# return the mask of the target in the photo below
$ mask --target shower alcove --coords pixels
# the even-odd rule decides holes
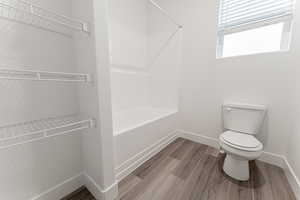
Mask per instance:
[[[117,180],[121,179],[146,160],[162,146],[172,140],[176,129],[178,105],[178,72],[180,63],[181,47],[181,26],[164,8],[163,1],[139,0],[132,0],[124,1],[112,0],[109,2],[110,46],[111,70],[112,104],[113,112],[113,122],[115,149],[115,169],[117,176]]]

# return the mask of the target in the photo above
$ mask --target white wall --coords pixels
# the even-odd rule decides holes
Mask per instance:
[[[260,136],[265,146],[265,150],[271,152],[281,154],[286,154],[287,148],[288,136],[291,130],[291,122],[290,118],[292,114],[291,98],[292,92],[292,76],[296,66],[287,64],[287,62],[292,55],[288,52],[284,53],[282,52],[221,59],[216,60],[216,34],[217,12],[217,1],[202,1],[192,0],[171,2],[167,0],[158,1],[169,10],[184,25],[183,34],[183,62],[181,72],[180,100],[181,122],[182,120],[181,128],[187,131],[193,132],[215,138],[217,138],[222,131],[221,106],[223,102],[228,101],[240,102],[258,104],[264,104],[268,106],[268,115],[263,132]]]
[[[26,200],[76,175],[82,171],[81,158],[81,137],[78,133],[73,135],[67,135],[27,144],[0,150],[0,199],[19,200]],[[73,60],[73,42],[71,38],[25,25],[8,21],[4,19],[0,19],[0,44],[1,42],[0,55],[1,67],[50,71],[72,72],[76,72]],[[0,80],[1,93],[0,104],[0,126],[40,119],[51,117],[55,117],[77,113],[79,110],[79,103],[77,99],[77,87],[71,84],[48,82],[37,82]],[[67,15],[71,15],[71,0],[37,0],[31,2]]]
[[[13,69],[14,68],[28,70],[32,69],[35,70],[54,71],[69,72],[75,72],[73,57],[73,41],[71,38],[23,24],[13,22],[0,18],[0,43],[1,41],[0,56],[1,62],[0,67]],[[4,115],[0,115],[0,126],[4,125],[50,117],[55,117],[60,115],[76,113],[78,110],[78,101],[69,101],[76,97],[76,87],[66,84],[57,83],[16,81],[6,81],[4,80],[0,82],[1,86],[1,91],[6,94],[1,97],[0,102],[0,107],[1,111],[7,113]],[[39,0],[34,2],[37,4],[67,15],[71,13],[70,6],[70,0],[56,1]],[[45,103],[51,98],[51,105],[46,106]]]
[[[95,54],[95,38],[92,30],[91,35],[87,35],[80,33],[76,33],[74,39],[74,45],[76,65],[79,72],[91,74],[93,75],[92,79],[92,83],[86,85],[82,85],[78,87],[79,91],[80,111],[84,116],[93,117],[97,120],[97,128],[90,129],[85,132],[82,137],[82,141],[83,167],[84,172],[94,179],[94,181],[102,187],[103,187],[102,159],[101,150],[101,140],[99,126],[99,119],[98,114],[99,112],[97,87],[98,83]],[[94,16],[92,11],[93,9],[93,4],[92,0],[89,0],[84,2],[81,0],[73,0],[72,7],[73,5],[73,15],[77,18],[85,21],[92,22]]]
[[[28,200],[63,182],[64,181],[79,174],[82,170],[81,159],[81,141],[80,134],[76,134],[74,135],[67,135],[44,140],[3,150],[0,151],[0,160],[1,164],[0,167],[1,171],[0,176],[1,179],[0,184],[0,199],[19,200]]]
[[[83,156],[83,170],[92,180],[96,185],[91,185],[86,182],[88,188],[97,198],[101,198],[102,193],[99,189],[104,191],[108,188],[114,186],[115,182],[114,165],[113,140],[112,123],[110,88],[110,77],[108,27],[108,20],[107,9],[108,11],[107,1],[98,1],[90,0],[86,1],[78,0],[73,2],[73,11],[75,16],[80,19],[91,22],[91,33],[88,35],[81,34],[76,34],[75,40],[76,64],[79,71],[91,74],[93,79],[91,84],[79,87],[80,110],[83,115],[92,117],[96,119],[96,128],[90,129],[84,133],[82,138]]]
[[[148,64],[148,39],[149,35],[148,30],[148,19],[147,0],[131,0],[127,1],[117,0],[113,0],[109,2],[109,26],[110,30],[109,34],[110,42],[110,60],[112,69],[111,72],[112,95],[113,107],[114,112],[130,109],[134,107],[137,107],[149,105],[149,90],[150,78],[146,68]]]
[[[167,17],[156,7],[152,4],[148,2],[149,18],[149,62],[149,72],[151,75],[150,93],[150,97],[151,105],[155,107],[160,108],[172,110],[178,110],[178,84],[179,70],[181,63],[181,57],[182,32],[177,25]]]
[[[300,139],[300,78],[299,80],[300,74],[299,62],[300,48],[300,37],[299,39],[300,31],[300,6],[299,2],[297,2],[296,7],[296,15],[295,20],[296,18],[294,25],[295,31],[292,43],[293,51],[291,52],[293,55],[292,59],[289,60],[289,63],[295,65],[294,78],[294,83],[293,81],[294,86],[293,97],[292,96],[293,102],[293,124],[289,139],[287,157],[288,161],[290,164],[299,180],[300,176],[300,147],[299,143]],[[300,198],[300,186],[298,189],[298,195]]]
[[[150,74],[143,72],[130,71],[122,69],[113,69],[111,70],[111,74],[112,100],[114,114],[119,111],[126,110],[136,107],[142,107],[150,105],[150,84],[151,78]]]
[[[140,68],[146,68],[148,61],[148,26],[147,21],[148,17],[147,4],[147,0],[129,0],[125,1],[121,0],[109,0],[110,22],[110,48],[111,64],[114,66],[128,66]]]
[[[110,84],[111,82],[110,78],[109,45],[108,25],[109,21],[108,10],[108,0],[101,1],[93,0],[94,25],[96,62],[96,75],[98,79],[97,91],[98,95],[97,99],[99,107],[99,112],[97,117],[99,118],[98,124],[99,130],[98,134],[100,134],[101,138],[101,152],[102,172],[103,176],[102,185],[103,190],[108,192],[113,191],[110,197],[106,197],[105,199],[114,199],[116,194],[114,191],[118,189],[115,181],[114,166],[114,153],[113,140],[112,117],[111,88]]]
[[[110,47],[111,59],[112,99],[114,112],[130,109],[137,107],[156,107],[168,109],[177,109],[178,103],[178,71],[180,63],[180,32],[175,32],[178,28],[171,21],[147,0],[139,1],[133,0],[122,2],[118,0],[109,1],[110,13]]]

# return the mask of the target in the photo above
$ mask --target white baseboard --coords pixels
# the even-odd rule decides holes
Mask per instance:
[[[38,195],[31,199],[32,200],[54,200],[60,199],[66,196],[79,188],[84,185],[83,182],[83,173],[81,173],[77,175],[68,179],[57,185],[53,187]]]
[[[219,143],[218,139],[210,137],[195,133],[182,130],[177,130],[177,134],[178,136],[192,141],[210,146],[217,148],[219,148]],[[285,166],[283,156],[280,155],[267,152],[263,152],[259,160],[270,164],[278,166],[282,168]]]
[[[274,153],[266,152],[264,151],[258,160],[262,161],[269,164],[277,166],[284,169],[285,168],[285,164],[284,157],[283,155],[275,154]]]
[[[259,159],[259,160],[279,167],[283,169],[290,184],[298,200],[300,200],[300,182],[294,171],[285,156],[268,152],[263,152],[263,153]],[[210,137],[205,136],[200,134],[190,132],[182,130],[177,130],[177,136],[186,139],[199,143],[204,144],[217,148],[219,148],[219,146],[218,139]]]
[[[116,173],[116,177],[118,181],[120,181],[127,176],[144,163],[172,142],[178,138],[175,132],[163,138],[143,151],[137,154],[123,163],[115,169]]]
[[[30,199],[31,200],[57,200],[62,198],[70,194],[78,189],[83,186],[87,187],[88,190],[94,195],[97,200],[115,200],[118,194],[118,189],[117,182],[113,184],[109,187],[105,189],[102,189],[87,173],[83,172],[71,178],[70,178],[55,186],[36,196]]]
[[[284,161],[285,167],[284,166],[285,173],[290,184],[293,190],[296,197],[296,199],[300,200],[300,181],[296,175],[296,174],[291,166],[288,161],[286,157],[284,157]]]
[[[195,133],[182,130],[177,130],[177,136],[185,139],[193,141],[199,143],[207,145],[212,147],[219,148],[219,144],[218,139],[210,137]]]
[[[87,188],[93,195],[97,200],[114,200],[117,198],[118,192],[118,186],[117,182],[114,183],[110,186],[105,189],[102,189],[102,187],[98,185],[94,179],[92,178],[85,172],[84,175],[84,184]]]

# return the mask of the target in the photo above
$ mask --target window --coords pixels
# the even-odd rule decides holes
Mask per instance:
[[[219,11],[218,33],[217,50],[217,58],[252,54],[285,50],[289,50],[289,45],[291,29],[291,25],[293,14],[294,0],[220,0]]]

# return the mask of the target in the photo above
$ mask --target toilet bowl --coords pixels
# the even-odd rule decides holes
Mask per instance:
[[[226,174],[233,178],[242,181],[248,181],[250,176],[249,171],[249,161],[259,158],[262,153],[263,147],[262,143],[255,138],[254,136],[242,133],[231,131],[226,131],[220,135],[219,140],[220,146],[222,150],[226,153],[226,157],[224,162],[223,169]]]
[[[259,132],[261,126],[265,116],[266,110],[265,106],[258,105],[238,104],[223,104],[223,115],[224,127],[226,131],[220,135],[219,140],[220,147],[226,154],[226,156],[223,167],[224,172],[229,176],[237,180],[241,181],[245,181],[249,180],[250,175],[249,170],[249,161],[259,158],[262,153],[263,148],[263,144],[255,137]]]

